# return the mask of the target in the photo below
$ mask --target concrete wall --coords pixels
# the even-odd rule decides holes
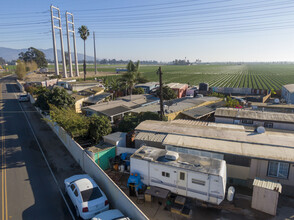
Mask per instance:
[[[55,123],[46,121],[48,124],[57,135],[74,158],[78,162],[82,169],[94,179],[101,188],[106,195],[109,200],[111,205],[115,208],[120,210],[124,214],[132,219],[149,219],[145,215],[127,196],[109,177],[95,162],[78,143],[73,140],[62,127],[59,126]],[[49,119],[48,115],[46,118]]]
[[[23,85],[18,81],[20,80],[16,80],[16,83],[22,93],[23,92],[25,91]]]
[[[30,101],[33,105],[36,101],[35,98],[30,94],[28,94],[30,99]]]

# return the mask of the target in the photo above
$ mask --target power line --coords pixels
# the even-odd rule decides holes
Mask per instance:
[[[119,7],[107,8],[89,9],[76,10],[72,10],[73,12],[77,12],[88,11],[86,12],[93,11],[107,11],[120,10],[125,9],[138,8],[155,7],[164,5],[164,6],[168,5],[172,5],[181,3],[192,2],[196,2],[193,0],[188,0],[184,1],[170,2],[165,3],[155,4],[151,4],[139,5],[131,6]],[[211,3],[215,3],[217,2],[219,3],[224,2],[228,2],[232,0],[219,0],[221,1],[216,1]],[[207,1],[206,4],[209,4]]]
[[[234,11],[238,10],[251,9],[255,7],[259,7],[266,8],[274,6],[281,6],[282,2],[274,3],[269,4],[268,1],[261,1],[263,2],[267,2],[264,4],[260,4],[260,2],[255,2],[250,4],[246,3],[236,4],[232,5],[208,7],[204,8],[198,8],[200,7],[195,8],[187,6],[185,6],[186,10],[180,9],[182,7],[173,7],[169,9],[177,9],[172,11],[171,10],[163,11],[160,10],[157,12],[158,9],[152,9],[151,12],[145,13],[145,11],[149,11],[148,9],[144,9],[143,8],[144,12],[140,11],[137,13],[129,13],[130,11],[127,12],[120,15],[119,13],[111,14],[107,13],[103,13],[95,14],[94,16],[89,13],[85,15],[79,15],[80,17],[85,18],[104,18],[102,19],[109,18],[117,18],[122,19],[120,18],[137,17],[135,18],[140,17],[148,15],[154,16],[156,13],[160,13],[160,15],[164,16],[168,14],[172,14],[173,15],[174,13],[181,12],[181,14],[189,12],[197,13],[195,12],[207,13],[211,12],[212,13],[228,11]],[[293,3],[293,1],[286,0],[283,4],[289,3]],[[159,8],[165,10],[168,8],[164,7],[166,8]],[[209,3],[211,2],[207,2],[205,5]],[[235,7],[238,6],[240,7]],[[217,11],[215,10],[218,9]]]
[[[157,22],[164,21],[177,20],[180,18],[196,18],[196,19],[201,15],[207,16],[211,13],[214,17],[219,16],[225,16],[246,14],[259,13],[268,12],[272,12],[274,13],[279,10],[286,9],[294,8],[294,5],[286,5],[288,6],[283,6],[272,9],[261,9],[247,8],[251,10],[241,11],[233,11],[235,12],[221,10],[217,11],[202,11],[198,13],[188,14],[186,12],[182,12],[177,14],[174,14],[170,17],[165,16],[161,14],[160,16],[144,17],[138,17],[134,16],[134,17],[123,18],[107,19],[103,19],[95,20],[96,23],[108,24],[117,21],[121,23],[126,23],[135,22],[135,23],[152,21]],[[77,21],[84,21],[81,19],[77,19]],[[91,20],[86,21],[91,23]],[[96,19],[98,18],[94,18],[92,19]]]

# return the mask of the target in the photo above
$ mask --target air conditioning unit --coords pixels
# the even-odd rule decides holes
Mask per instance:
[[[175,161],[179,158],[179,154],[176,152],[171,151],[167,151],[165,155],[165,159],[173,161]]]

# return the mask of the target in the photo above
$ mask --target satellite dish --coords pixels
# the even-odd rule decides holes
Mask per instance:
[[[265,133],[265,128],[263,126],[259,126],[258,128],[257,126],[257,133],[262,134],[260,133]]]
[[[277,97],[275,100],[274,98],[274,103],[277,104],[281,103],[280,102],[280,101]]]

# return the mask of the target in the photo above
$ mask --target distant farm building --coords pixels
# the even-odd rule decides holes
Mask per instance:
[[[145,93],[145,94],[149,94],[153,88],[154,89],[156,88],[160,85],[159,84],[158,82],[146,82],[148,83],[144,83],[135,85],[135,88],[143,88]]]
[[[188,88],[188,84],[174,83],[170,83],[166,85],[168,86],[168,87],[175,91],[175,92],[177,96],[177,98],[181,98],[186,96],[186,92]]]

